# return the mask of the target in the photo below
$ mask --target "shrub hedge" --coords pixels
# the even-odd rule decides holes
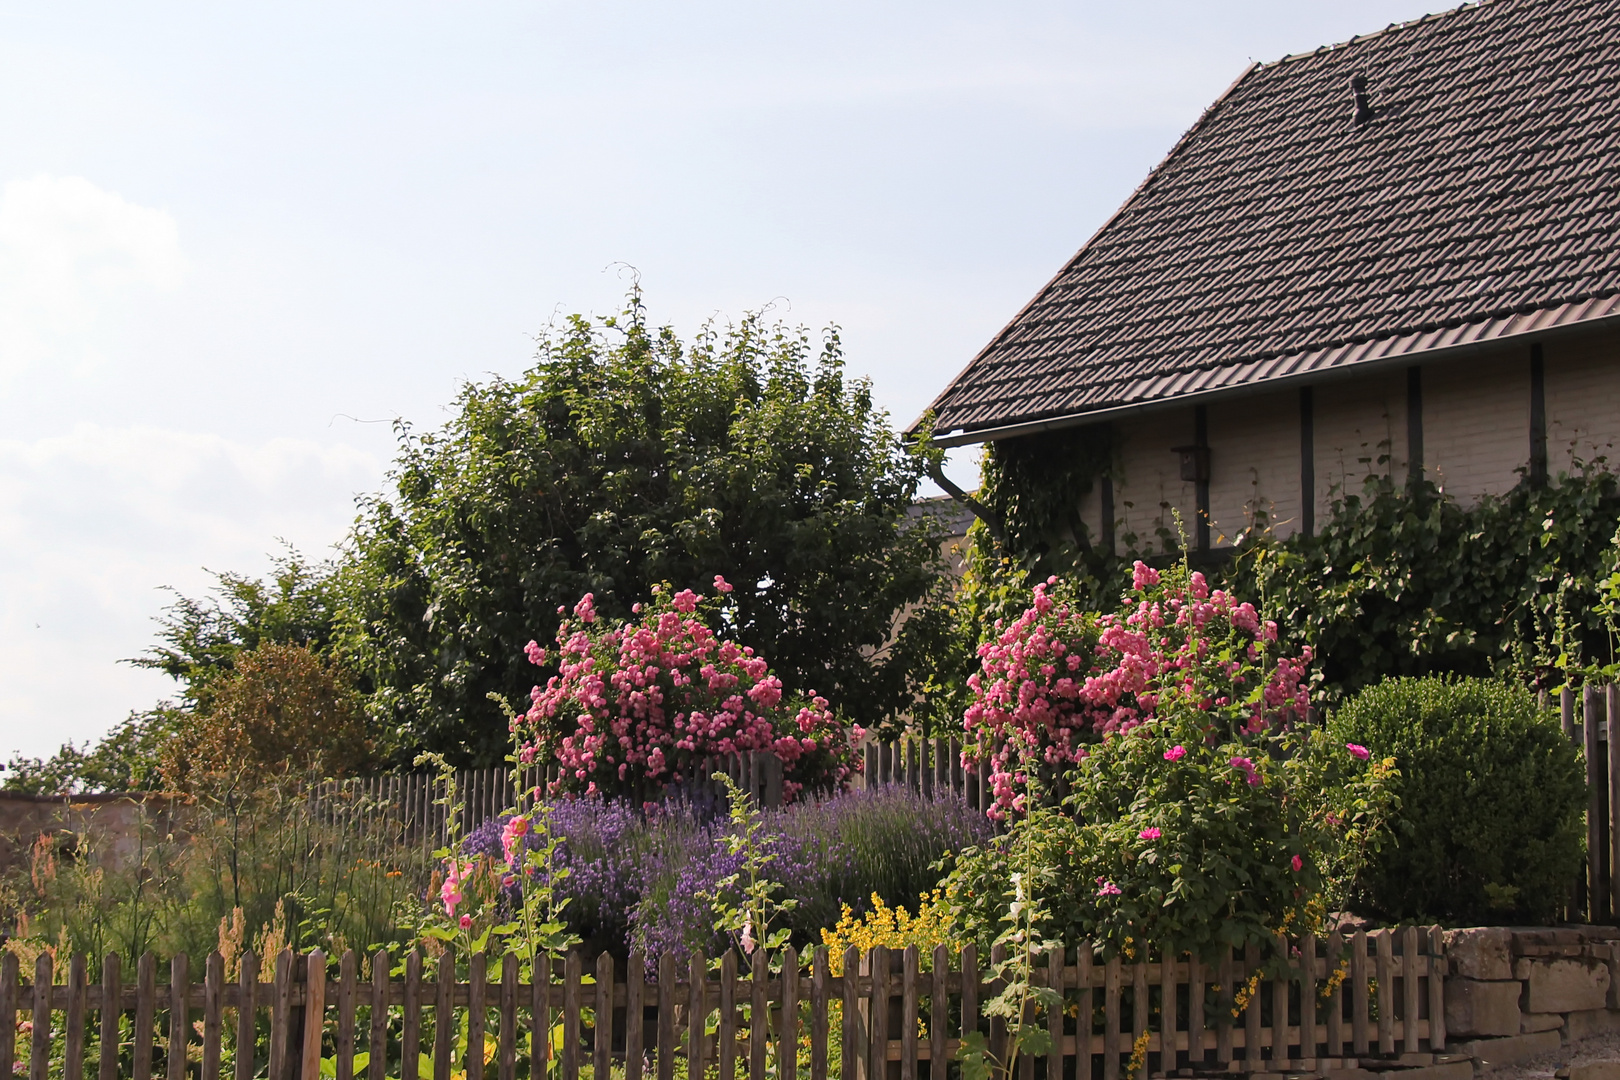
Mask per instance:
[[[1363,744],[1377,757],[1393,757],[1401,778],[1396,782],[1400,803],[1354,892],[1359,910],[1392,919],[1433,919],[1455,923],[1552,920],[1569,896],[1583,857],[1584,771],[1579,752],[1562,733],[1553,714],[1540,710],[1528,689],[1491,679],[1434,677],[1390,679],[1361,691],[1330,718],[1329,729],[1335,740]]]

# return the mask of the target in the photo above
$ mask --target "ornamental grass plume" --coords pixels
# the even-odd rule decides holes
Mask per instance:
[[[589,592],[574,607],[572,621],[561,607],[555,658],[533,641],[524,650],[536,666],[555,659],[559,673],[531,691],[531,709],[513,722],[523,764],[555,757],[563,770],[551,793],[626,795],[641,801],[656,798],[666,787],[705,778],[710,760],[745,751],[771,751],[784,762],[784,799],[791,802],[803,790],[841,790],[859,766],[853,746],[866,734],[859,726],[841,726],[826,699],[815,694],[789,696],[764,659],[749,648],[721,638],[710,628],[733,616],[729,584],[717,576],[715,596],[704,600],[693,591],[654,587],[652,604],[635,606],[633,618],[621,624],[599,620]]]

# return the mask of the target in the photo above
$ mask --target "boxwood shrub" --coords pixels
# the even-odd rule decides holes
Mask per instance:
[[[1427,677],[1393,679],[1371,686],[1346,703],[1328,722],[1333,738],[1366,746],[1375,756],[1395,758],[1400,802],[1356,889],[1357,904],[1366,914],[1392,919],[1431,919],[1457,924],[1549,921],[1570,896],[1583,856],[1586,791],[1580,751],[1562,734],[1554,713],[1541,711],[1526,689],[1494,680]]]

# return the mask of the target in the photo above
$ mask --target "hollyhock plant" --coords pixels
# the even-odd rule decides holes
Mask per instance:
[[[994,818],[1019,811],[1031,771],[1074,768],[1106,735],[1128,732],[1172,707],[1190,707],[1206,715],[1212,729],[1253,734],[1302,720],[1308,704],[1306,674],[1312,651],[1294,657],[1280,653],[1276,624],[1262,619],[1253,606],[1209,585],[1202,574],[1179,566],[1160,572],[1138,561],[1122,611],[1101,614],[1078,610],[1060,600],[1057,577],[1035,587],[1031,607],[978,650],[980,669],[968,678],[971,700],[964,717],[966,763],[990,762]],[[1163,751],[1164,760],[1176,762],[1187,748],[1178,744]]]
[[[559,673],[532,691],[530,710],[513,721],[524,763],[554,757],[563,769],[553,791],[653,798],[667,786],[705,777],[713,760],[744,751],[773,751],[784,763],[784,798],[790,801],[803,789],[840,790],[858,767],[854,746],[865,734],[861,727],[840,725],[823,696],[786,696],[782,683],[755,651],[718,636],[710,626],[726,624],[730,585],[717,576],[714,596],[707,601],[691,590],[654,589],[653,603],[637,606],[632,619],[619,624],[598,619],[592,594],[586,594],[557,629],[555,658]],[[554,659],[534,642],[525,651],[536,665]]]

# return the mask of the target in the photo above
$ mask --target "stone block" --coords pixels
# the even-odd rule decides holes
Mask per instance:
[[[1602,1009],[1606,1007],[1611,978],[1608,965],[1595,959],[1554,959],[1550,960],[1520,960],[1514,967],[1524,966],[1526,987],[1525,1002],[1526,1011],[1539,1013]]]
[[[1566,1041],[1574,1041],[1596,1034],[1620,1030],[1620,1011],[1604,1009],[1569,1012],[1563,1034]]]
[[[1585,1063],[1558,1070],[1557,1075],[1568,1080],[1620,1080],[1620,1060],[1605,1060]]]
[[[1472,1080],[1474,1073],[1474,1063],[1470,1060],[1444,1064],[1438,1064],[1409,1069],[1400,1070],[1397,1074],[1401,1080]],[[1604,1077],[1597,1080],[1611,1080],[1611,1078]],[[1612,1080],[1620,1080],[1619,1076]]]
[[[1458,1036],[1512,1036],[1522,1034],[1520,1003],[1522,984],[1517,981],[1483,981],[1470,979],[1452,978],[1445,981],[1445,1016],[1446,1032]]]
[[[1443,939],[1445,952],[1450,961],[1452,975],[1479,980],[1505,980],[1514,978],[1511,953],[1512,933],[1508,929],[1497,927],[1478,927],[1445,931]]]
[[[1460,1044],[1458,1051],[1469,1055],[1480,1068],[1495,1068],[1513,1064],[1556,1051],[1563,1045],[1559,1032],[1549,1031],[1501,1038],[1476,1040]]]
[[[1564,1025],[1564,1015],[1555,1013],[1521,1013],[1520,1022],[1520,1033],[1529,1033],[1562,1029]]]

